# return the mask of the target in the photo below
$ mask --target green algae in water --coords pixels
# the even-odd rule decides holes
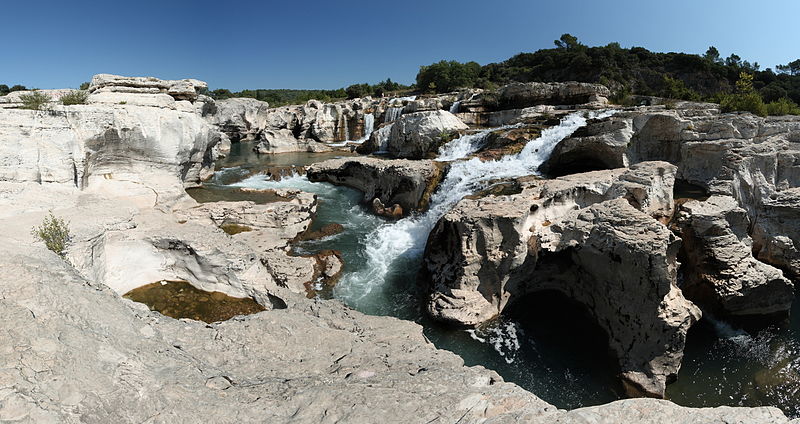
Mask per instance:
[[[235,316],[252,314],[267,310],[251,298],[235,298],[218,291],[210,292],[198,289],[185,281],[167,281],[149,284],[129,291],[123,297],[146,305],[151,309],[176,319],[187,318],[208,323],[227,320]]]

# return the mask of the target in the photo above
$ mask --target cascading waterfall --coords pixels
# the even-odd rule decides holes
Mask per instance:
[[[344,139],[346,141],[350,139],[349,133],[348,122],[346,116],[342,113],[340,116],[339,128],[343,129]]]
[[[465,135],[449,142],[441,147],[436,161],[451,161],[463,158],[484,146],[489,135],[494,131],[521,127],[523,124],[513,124],[484,130],[477,133]]]
[[[459,112],[461,101],[457,101],[459,100],[455,101],[454,101],[449,110],[449,112],[454,114]]]
[[[374,129],[374,117],[372,113],[364,114],[364,133],[362,137],[359,141],[362,142],[367,140],[370,136]]]
[[[520,153],[492,161],[481,161],[477,158],[453,163],[443,181],[432,197],[428,211],[424,213],[380,226],[368,235],[364,245],[368,264],[357,272],[347,274],[335,290],[337,296],[354,306],[367,301],[374,289],[381,287],[387,276],[394,272],[408,272],[406,268],[399,270],[392,267],[399,259],[420,258],[429,233],[437,221],[462,198],[475,192],[491,180],[524,176],[536,173],[537,169],[549,156],[556,144],[586,124],[587,119],[581,111],[564,117],[558,126],[544,130],[539,138],[529,142]],[[451,149],[448,145],[443,149],[451,160],[460,159],[474,152],[480,147],[470,143],[471,149]],[[589,112],[589,118],[610,116],[614,110],[601,113]],[[449,143],[463,144],[463,137]]]
[[[403,107],[390,107],[385,111],[384,118],[384,123],[391,122],[396,120],[402,115]]]

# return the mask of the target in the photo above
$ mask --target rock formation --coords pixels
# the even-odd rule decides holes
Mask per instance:
[[[325,118],[295,121],[295,107],[276,111],[248,101],[222,106],[200,94],[205,84],[195,80],[168,81],[101,75],[93,79],[89,105],[53,106],[47,112],[0,108],[0,265],[0,314],[6,324],[0,331],[0,421],[39,422],[353,422],[396,421],[580,423],[599,420],[649,422],[697,420],[782,423],[788,421],[777,408],[684,408],[665,401],[638,399],[564,412],[481,367],[464,367],[462,358],[433,346],[414,322],[359,314],[338,302],[306,299],[307,284],[340,275],[341,264],[335,251],[308,258],[288,255],[289,243],[309,228],[317,198],[305,192],[279,193],[279,201],[261,206],[250,202],[196,203],[183,189],[197,184],[210,170],[224,140],[264,140],[264,132],[286,130],[298,139],[340,137],[349,113],[333,114],[331,107],[312,102],[304,107]],[[603,171],[544,182],[526,179],[521,194],[463,201],[441,221],[436,234],[445,234],[448,221],[460,229],[453,236],[471,233],[481,237],[437,254],[463,255],[477,275],[468,275],[431,254],[429,267],[442,266],[439,289],[485,281],[483,301],[474,296],[476,310],[498,312],[514,296],[545,286],[562,290],[588,305],[609,334],[626,379],[636,390],[657,395],[664,378],[676,370],[686,329],[699,314],[674,286],[676,239],[657,221],[672,214],[671,186],[675,168],[663,163],[642,163],[628,170]],[[255,299],[266,311],[212,324],[169,318],[119,296],[131,288],[166,279],[181,279],[206,290]],[[398,172],[396,181],[386,187],[359,182],[357,173],[341,177],[375,192],[389,190],[394,198],[424,199],[435,166],[423,161],[406,174],[388,164],[385,173]],[[74,239],[63,259],[33,240],[29,231],[49,210],[68,221]],[[764,254],[790,265],[795,257],[790,243],[778,244],[782,229],[762,223],[753,239]],[[796,199],[788,188],[761,200],[771,225],[793,213]],[[559,269],[540,281],[528,273],[535,265]],[[622,305],[624,297],[607,295],[621,288],[642,296]],[[586,272],[571,278],[561,261],[581,267]],[[432,234],[432,245],[455,242]],[[439,101],[418,102],[419,108],[439,107]],[[353,169],[384,166],[366,161]],[[498,249],[486,255],[485,246]]]
[[[527,294],[543,290],[557,290],[585,305],[608,335],[609,346],[618,356],[623,381],[629,394],[663,396],[667,380],[678,373],[687,330],[700,316],[700,310],[683,297],[676,280],[679,240],[658,219],[672,214],[672,189],[676,167],[663,162],[647,162],[631,168],[578,174],[553,180],[524,181],[521,194],[463,200],[440,220],[429,237],[425,253],[425,266],[430,281],[428,311],[435,318],[464,325],[477,325],[499,315],[507,305]]]
[[[426,209],[430,196],[443,176],[441,165],[434,161],[388,160],[356,157],[356,158],[333,159],[317,163],[309,167],[307,171],[308,178],[312,181],[324,181],[357,189],[364,193],[364,203],[373,203],[375,198],[380,202],[382,210],[387,206],[399,205],[404,213]]]
[[[684,281],[681,288],[688,296],[720,316],[727,315],[765,315],[788,312],[794,299],[794,287],[781,271],[754,258],[752,254],[753,242],[748,234],[749,220],[746,211],[738,206],[736,200],[729,196],[713,196],[705,201],[689,200],[681,206],[676,221],[678,232],[683,242]]]

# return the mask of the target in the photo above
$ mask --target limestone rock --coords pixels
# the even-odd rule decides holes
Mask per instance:
[[[235,142],[246,140],[255,140],[258,136],[260,130],[266,126],[269,104],[255,99],[247,98],[232,98],[230,99],[219,100],[214,103],[216,107],[213,113],[209,115],[210,121],[218,127]]]
[[[219,132],[194,114],[150,107],[83,105],[79,107],[56,106],[48,112],[10,109],[0,110],[0,180],[18,182],[57,183],[85,189],[114,190],[131,195],[136,191],[152,195],[154,190],[163,195],[158,200],[165,202],[183,195],[183,187],[197,186],[205,170],[211,168],[211,149],[220,139]]]
[[[562,105],[574,105],[595,102],[606,103],[610,93],[609,89],[603,85],[577,82],[552,83],[529,82],[531,83],[512,83],[498,89],[496,93],[498,109],[519,109],[541,104]]]
[[[447,111],[439,110],[427,112],[418,112],[404,115],[392,125],[387,142],[387,152],[394,157],[402,158],[421,159],[436,151],[442,143],[442,135],[469,128],[455,116]]]
[[[497,316],[509,304],[527,294],[542,290],[557,290],[585,305],[609,336],[610,347],[617,355],[628,393],[663,397],[666,380],[678,372],[687,329],[701,316],[698,308],[684,298],[677,286],[676,276],[679,241],[666,227],[655,219],[671,215],[675,166],[662,162],[651,162],[633,168],[577,174],[553,180],[523,181],[520,194],[462,200],[439,221],[429,237],[425,252],[425,266],[429,279],[428,311],[434,318],[464,325],[476,325]]]
[[[752,240],[748,234],[749,221],[746,211],[738,206],[736,200],[729,196],[713,196],[704,202],[691,200],[681,205],[676,222],[683,243],[685,267],[683,291],[689,298],[718,314],[735,315],[763,315],[788,312],[794,299],[794,287],[781,271],[752,257]]]
[[[205,82],[194,79],[172,80],[163,80],[152,77],[130,77],[108,74],[98,74],[93,76],[89,89],[91,94],[107,92],[117,93],[150,94],[164,93],[170,96],[176,100],[186,100],[193,101],[197,100],[199,93],[209,87]]]
[[[312,181],[326,181],[334,184],[343,185],[358,189],[364,193],[364,202],[371,202],[376,198],[381,204],[381,210],[386,205],[398,204],[406,212],[425,209],[429,198],[435,189],[442,176],[442,171],[437,163],[433,161],[416,161],[399,159],[395,160],[386,160],[375,158],[356,157],[350,158],[332,159],[314,164],[307,169],[308,178]]]

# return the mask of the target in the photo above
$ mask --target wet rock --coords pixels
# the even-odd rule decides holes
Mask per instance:
[[[442,171],[435,161],[387,160],[372,158],[356,157],[352,158],[333,159],[313,164],[307,170],[308,178],[312,181],[325,181],[335,184],[356,188],[364,193],[364,202],[379,201],[381,205],[399,205],[402,213],[425,209],[430,196],[435,189],[442,176]]]
[[[317,240],[339,234],[344,231],[344,226],[340,224],[336,223],[331,223],[324,226],[318,230],[310,231],[312,230],[307,231],[299,236],[299,240],[305,241],[310,240]]]

